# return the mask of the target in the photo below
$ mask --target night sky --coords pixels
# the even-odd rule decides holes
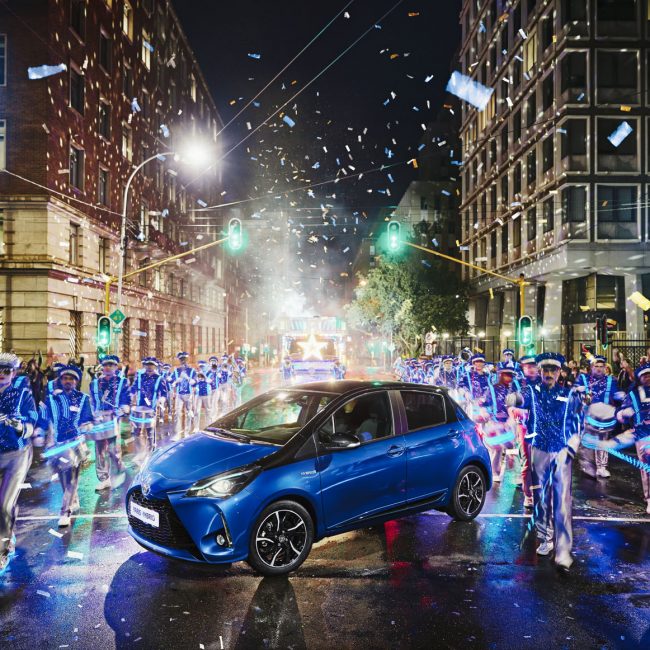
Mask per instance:
[[[459,41],[459,0],[403,0],[381,23],[382,29],[373,29],[287,108],[296,125],[283,139],[297,148],[294,163],[308,165],[300,156],[310,154],[308,179],[317,183],[334,177],[337,168],[335,158],[347,160],[345,144],[350,146],[357,172],[388,162],[411,158],[423,133],[421,126],[438,111],[454,53]],[[280,3],[267,0],[232,2],[209,0],[174,0],[175,7],[209,85],[221,116],[226,123],[347,4],[346,0],[310,2],[289,0]],[[348,5],[349,19],[340,16],[260,99],[260,108],[251,107],[223,132],[229,149],[248,133],[246,122],[256,127],[275,107],[281,105],[397,3],[393,0],[356,0]],[[384,172],[363,178],[357,185],[352,208],[388,203],[384,194],[368,194],[366,190],[390,187],[393,198],[399,197],[415,173],[406,165],[391,172],[395,182],[392,187]],[[249,159],[263,148],[258,142],[269,145],[269,129],[264,127],[227,157],[226,171],[235,169],[253,176],[266,172]],[[265,183],[257,177],[259,189],[275,180],[269,175]],[[383,150],[388,146],[396,156],[389,161]],[[325,131],[312,126],[316,120],[319,126],[331,120]],[[398,97],[384,106],[392,90]],[[356,138],[367,127],[362,144]],[[291,130],[276,118],[283,131]],[[248,54],[261,54],[261,59],[252,59]],[[424,80],[428,75],[435,75],[428,84]],[[290,108],[296,103],[297,115]]]
[[[430,122],[439,111],[460,37],[459,18],[460,0],[344,0],[311,2],[288,0],[280,3],[267,0],[228,2],[212,0],[174,0],[174,5],[206,79],[224,123],[228,123],[296,54],[345,8],[350,18],[339,15],[306,52],[258,99],[260,107],[252,106],[224,130],[224,152],[235,146],[260,123],[297,92],[368,29],[367,35],[283,110],[296,126],[290,127],[277,115],[223,160],[226,201],[268,195],[264,202],[242,204],[249,214],[263,205],[272,210],[275,196],[290,189],[339,178],[413,158],[424,133],[421,125]],[[379,206],[396,205],[407,186],[418,174],[412,165],[400,164],[389,169],[313,189],[313,194],[303,190],[288,195],[295,209],[297,222],[322,221],[321,205],[333,206],[339,228],[329,234],[340,235],[343,220],[359,225],[339,241],[339,248],[330,246],[326,258],[317,264],[329,266],[333,278],[353,260],[355,245],[369,229]]]

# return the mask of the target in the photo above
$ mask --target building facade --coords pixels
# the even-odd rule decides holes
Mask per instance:
[[[217,203],[222,188],[218,165],[190,167],[183,152],[187,142],[205,147],[214,161],[218,155],[221,121],[187,40],[168,0],[27,0],[0,8],[0,220],[1,229],[0,290],[2,349],[28,355],[39,349],[52,360],[83,356],[94,362],[97,317],[104,313],[104,279],[118,275],[120,234],[125,186],[132,171],[153,156],[134,176],[127,203],[125,273],[217,239],[229,215],[209,221],[197,219],[192,209]],[[122,310],[128,318],[122,325],[118,353],[132,364],[146,354],[168,359],[182,348],[195,357],[221,352],[236,335],[227,333],[227,284],[236,267],[218,246],[125,280]],[[66,69],[48,77],[28,79],[28,67],[64,64]],[[116,307],[115,283],[109,309]]]
[[[647,3],[638,0],[464,0],[461,11],[462,41],[460,71],[494,91],[483,111],[463,102],[461,134],[462,144],[462,252],[464,259],[517,280],[521,272],[530,283],[525,292],[525,311],[536,319],[537,335],[575,355],[580,342],[593,341],[596,314],[604,313],[615,320],[620,336],[639,340],[647,338],[643,312],[626,298],[648,286],[648,189],[650,115],[648,111],[650,38]],[[513,335],[519,310],[518,289],[478,271],[464,270],[472,288],[470,323],[485,336],[506,340]],[[620,142],[616,134],[628,133]]]

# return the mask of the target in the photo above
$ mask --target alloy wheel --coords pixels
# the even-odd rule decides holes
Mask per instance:
[[[462,478],[458,490],[458,502],[463,512],[468,516],[472,516],[482,504],[484,495],[484,488],[482,476],[476,471],[470,469]]]
[[[298,559],[304,550],[307,539],[307,525],[299,514],[291,510],[278,509],[269,514],[262,522],[257,530],[255,542],[258,555],[264,564],[270,567],[277,568],[290,566]]]

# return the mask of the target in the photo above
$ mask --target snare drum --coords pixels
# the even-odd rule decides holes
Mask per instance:
[[[489,420],[482,425],[483,439],[486,446],[490,448],[495,448],[499,447],[508,448],[513,447],[515,442],[516,437],[513,422],[509,420],[504,422]]]
[[[99,411],[95,413],[95,419],[100,421],[95,423],[90,431],[86,434],[89,439],[96,441],[109,439],[118,436],[119,433],[117,417],[113,411]]]
[[[156,417],[154,410],[146,406],[135,406],[131,408],[129,419],[136,430],[142,428],[151,428],[155,425]]]

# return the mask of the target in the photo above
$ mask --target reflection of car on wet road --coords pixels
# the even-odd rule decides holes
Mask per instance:
[[[489,457],[471,422],[443,389],[395,382],[340,381],[334,384],[325,382],[268,391],[221,418],[204,431],[156,452],[136,477],[126,497],[130,532],[143,547],[175,558],[208,563],[228,563],[246,560],[258,571],[271,576],[286,573],[301,566],[315,540],[424,510],[439,509],[460,520],[469,521],[480,513],[491,482]]]

